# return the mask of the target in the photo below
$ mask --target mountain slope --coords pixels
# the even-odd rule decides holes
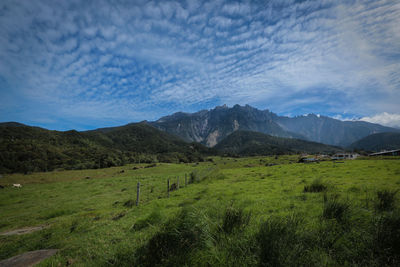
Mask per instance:
[[[259,110],[248,105],[244,106],[236,105],[231,108],[224,105],[210,110],[205,110],[195,113],[185,113],[179,112],[150,123],[159,129],[178,136],[188,141],[193,141],[200,142],[210,147],[214,146],[231,133],[238,130],[243,130],[259,132],[275,136],[282,137],[296,138],[345,147],[359,139],[374,133],[387,132],[400,132],[400,130],[371,123],[360,121],[342,121],[327,117],[314,115],[300,116],[292,118],[277,115],[267,110]]]
[[[228,136],[215,146],[214,148],[222,152],[230,154],[243,156],[264,155],[282,154],[301,153],[303,152],[308,153],[332,153],[341,151],[342,149],[318,143],[296,139],[276,137],[257,132],[243,131],[236,131]]]
[[[78,132],[73,130],[64,132],[47,130],[42,128],[10,123],[1,123],[0,128],[0,173],[11,172],[45,171],[60,168],[73,169],[98,168],[122,165],[129,162],[178,161],[194,161],[201,160],[202,155],[209,153],[209,149],[199,144],[192,144],[184,142],[177,137],[161,131],[145,123],[131,124],[106,130],[102,129],[84,132]]]
[[[342,121],[323,116],[319,116],[312,114],[305,116],[300,116],[292,118],[284,117],[277,117],[276,122],[286,130],[295,132],[304,136],[310,140],[322,143],[341,146],[347,146],[359,139],[374,133],[387,132],[395,132],[400,130],[362,121]]]
[[[231,108],[229,108],[224,105],[208,111],[204,110],[196,113],[184,113],[180,112],[172,115],[164,117],[152,123],[156,128],[181,137],[188,141],[196,141],[211,147],[215,146],[217,143],[231,133],[238,130],[250,130],[265,133],[276,136],[287,137],[294,137],[301,138],[302,136],[285,130],[273,120],[275,115],[267,110],[262,111],[251,107],[247,105],[245,106],[236,105]]]
[[[400,149],[400,133],[393,133],[389,132],[387,133],[383,133],[373,134],[363,138],[351,144],[349,147],[353,149],[369,151],[374,151],[389,150]]]

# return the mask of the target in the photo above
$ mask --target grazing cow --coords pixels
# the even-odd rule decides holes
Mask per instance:
[[[16,188],[22,188],[22,185],[20,184],[13,184],[13,187]]]

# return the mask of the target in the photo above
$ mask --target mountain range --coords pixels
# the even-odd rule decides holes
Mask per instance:
[[[236,105],[230,108],[225,105],[209,110],[204,110],[194,113],[187,113],[179,112],[162,118],[150,124],[161,130],[179,136],[187,141],[193,141],[201,143],[209,147],[213,147],[234,131],[241,130],[259,132],[279,137],[295,138],[337,146],[345,147],[362,138],[372,134],[386,132],[400,132],[400,130],[393,128],[362,121],[343,121],[324,116],[311,114],[292,118],[278,115],[268,110],[260,110],[248,105],[244,106]]]
[[[230,109],[225,105],[209,110],[204,110],[194,113],[187,113],[179,112],[169,116],[164,117],[150,124],[161,130],[179,136],[187,141],[195,141],[203,144],[211,148],[231,133],[237,130],[246,130],[264,133],[280,137],[297,138],[303,137],[285,130],[273,120],[274,114],[268,111],[262,111],[251,107],[247,105],[244,107],[237,105]]]
[[[54,131],[13,122],[0,123],[0,173],[16,172],[47,171],[60,168],[69,169],[101,168],[122,165],[135,162],[193,162],[202,161],[206,155],[229,155],[242,156],[301,153],[333,153],[344,150],[338,146],[354,149],[375,150],[382,148],[398,148],[400,130],[371,123],[356,121],[342,121],[322,116],[312,115],[300,116],[292,118],[280,116],[267,110],[259,110],[248,105],[244,106],[236,105],[230,108],[224,105],[210,110],[204,110],[194,113],[179,112],[152,122],[131,123],[123,126],[104,128],[88,131]]]

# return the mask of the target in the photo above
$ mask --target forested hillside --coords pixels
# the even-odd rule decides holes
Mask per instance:
[[[400,133],[396,133],[388,132],[387,133],[383,133],[373,134],[363,138],[357,141],[350,145],[350,148],[358,150],[371,151],[378,151],[385,150],[400,149]]]
[[[215,148],[216,149],[229,155],[236,156],[234,155],[244,156],[289,154],[300,153],[333,153],[341,151],[343,150],[337,147],[326,145],[324,144],[297,139],[276,137],[256,132],[244,131],[236,131],[221,141]]]
[[[119,127],[83,132],[78,132],[74,130],[64,132],[47,130],[42,128],[28,126],[16,123],[2,123],[0,127],[0,173],[18,172],[49,171],[59,168],[68,169],[77,169],[100,168],[123,165],[127,163],[140,162],[190,162],[203,160],[203,156],[209,153],[209,149],[196,143],[187,143],[176,137],[160,131],[145,123],[137,123]]]

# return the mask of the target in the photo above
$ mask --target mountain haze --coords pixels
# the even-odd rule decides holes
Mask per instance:
[[[310,114],[305,116],[299,116],[291,118],[277,116],[276,121],[282,128],[288,131],[292,131],[304,136],[309,140],[322,143],[341,146],[345,147],[362,138],[371,134],[385,132],[400,132],[400,131],[396,129],[362,121],[343,121],[324,116],[318,116],[314,114]]]

